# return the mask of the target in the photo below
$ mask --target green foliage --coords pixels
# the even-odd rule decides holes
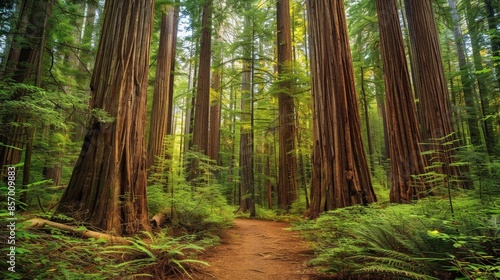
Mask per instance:
[[[197,253],[204,249],[200,246],[195,244],[194,236],[185,236],[178,238],[169,237],[164,231],[156,235],[147,233],[129,239],[129,243],[122,245],[109,245],[105,239],[84,239],[72,237],[59,230],[52,229],[48,232],[38,230],[34,231],[24,229],[19,222],[16,230],[16,254],[16,273],[10,273],[3,268],[1,274],[3,279],[137,279],[137,277],[151,277],[155,279],[163,279],[178,273],[187,273],[189,266],[194,264],[201,265],[207,265],[206,263],[195,259]],[[2,254],[7,253],[5,246],[2,250]],[[86,227],[81,226],[82,230]]]
[[[358,206],[327,212],[315,221],[300,224],[296,226],[309,239],[315,241],[317,256],[311,263],[324,267],[325,271],[336,274],[343,279],[356,279],[357,275],[382,275],[407,279],[453,279],[461,277],[472,277],[472,279],[492,279],[498,276],[500,260],[498,250],[499,240],[498,211],[494,204],[484,205],[469,195],[463,195],[455,199],[455,215],[452,219],[446,200],[434,198],[426,199],[414,204],[381,206],[375,204],[368,207]]]
[[[186,172],[185,167],[181,167],[179,163],[179,159],[172,156],[173,138],[167,137],[164,143],[164,154],[158,157],[152,173],[149,178],[148,195],[148,206],[151,214],[153,215],[159,212],[168,213],[173,224],[182,226],[187,230],[191,232],[206,232],[217,231],[227,227],[233,219],[232,210],[228,205],[222,193],[222,188],[215,175],[222,169],[216,163],[205,155],[194,151],[189,151],[184,154],[184,160],[188,162],[196,160],[200,171],[199,176],[188,182],[186,179]]]
[[[207,263],[191,258],[186,254],[198,252],[204,249],[197,245],[190,243],[195,236],[185,236],[178,238],[172,238],[163,233],[156,235],[146,232],[144,233],[148,239],[144,240],[139,237],[132,238],[128,244],[111,246],[105,249],[102,254],[121,255],[122,262],[114,265],[115,269],[123,269],[124,275],[143,276],[153,277],[156,279],[166,276],[182,272],[190,276],[185,265],[197,263],[196,264],[208,265]]]
[[[61,129],[69,129],[72,123],[67,121],[67,116],[78,111],[83,111],[86,109],[85,100],[80,96],[68,95],[61,92],[48,91],[41,88],[21,83],[15,83],[7,81],[0,81],[0,116],[8,116],[14,114],[24,117],[23,122],[16,119],[10,119],[7,125],[25,127],[23,126],[39,127],[50,126]]]

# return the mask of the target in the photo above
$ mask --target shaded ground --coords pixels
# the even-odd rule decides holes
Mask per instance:
[[[313,252],[306,242],[302,240],[296,232],[286,230],[290,225],[286,223],[269,221],[236,219],[233,227],[227,230],[221,245],[207,250],[204,255],[200,256],[201,260],[208,262],[211,266],[191,275],[194,279],[247,280],[269,279],[273,280],[304,279],[318,279],[314,277],[315,270],[305,264],[312,256]]]

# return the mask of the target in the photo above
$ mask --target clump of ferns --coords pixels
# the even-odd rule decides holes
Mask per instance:
[[[350,257],[351,261],[361,264],[351,274],[373,274],[391,276],[400,279],[442,279],[443,275],[434,275],[439,268],[436,263],[430,262],[428,257],[423,254],[431,251],[430,246],[421,236],[405,231],[401,225],[379,224],[371,224],[357,231],[359,239],[362,240],[362,251],[354,256]]]
[[[148,232],[144,232],[146,239],[139,237],[134,237],[130,239],[128,244],[110,246],[105,249],[103,253],[119,256],[120,262],[114,267],[123,269],[126,275],[121,276],[144,277],[151,277],[157,279],[163,279],[171,275],[184,274],[190,277],[188,270],[188,266],[194,264],[208,265],[208,263],[195,259],[195,254],[205,249],[190,242],[193,236],[184,236],[176,238],[170,237],[163,233],[158,234],[156,236]]]

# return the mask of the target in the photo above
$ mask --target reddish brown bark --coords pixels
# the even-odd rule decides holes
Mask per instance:
[[[454,132],[452,120],[451,105],[442,59],[438,33],[431,0],[405,0],[405,5],[413,58],[415,81],[415,90],[419,92],[419,101],[422,110],[420,118],[422,142],[427,143],[424,149],[432,151],[432,157],[441,163],[434,171],[451,177],[463,187],[469,188],[471,183],[462,176],[462,167],[454,166],[456,142],[452,145],[443,145],[446,143],[450,143],[456,140],[457,136]]]
[[[280,125],[279,134],[279,170],[278,193],[278,202],[281,209],[288,210],[297,198],[297,161],[295,147],[295,142],[296,136],[294,99],[291,95],[292,87],[291,77],[292,73],[292,45],[290,25],[290,8],[288,0],[277,0],[277,42],[278,74],[280,80],[278,84],[279,92],[278,96],[279,110],[279,121]]]
[[[310,41],[312,89],[314,104],[313,123],[313,164],[311,190],[311,204],[306,214],[310,217],[315,217],[321,212],[332,209],[358,204],[364,204],[376,201],[371,182],[369,170],[362,142],[361,129],[357,96],[354,83],[354,77],[343,0],[329,0],[323,1],[307,0]]]
[[[407,63],[404,47],[404,43],[400,27],[396,0],[377,0],[376,4],[379,18],[380,40],[384,70],[384,77],[386,93],[386,116],[391,164],[391,180],[390,201],[394,203],[404,203],[426,196],[429,190],[421,179],[415,179],[411,176],[425,174],[426,163],[420,152],[420,136]]]
[[[131,235],[143,230],[150,230],[146,201],[146,175],[145,132],[147,88],[154,1],[150,0],[130,1],[110,0],[106,2],[103,27],[91,85],[92,92],[91,107],[105,111],[114,119],[110,123],[96,117],[92,118],[92,126],[85,138],[83,147],[69,183],[60,201],[58,211],[73,217],[78,220],[84,220],[101,229],[119,235]]]
[[[171,5],[167,5],[163,7],[164,10],[162,16],[159,47],[158,52],[153,100],[150,123],[150,127],[147,157],[147,167],[149,168],[155,163],[156,157],[162,154],[164,147],[164,137],[172,133],[172,111],[173,89],[173,73],[175,66],[175,58],[177,37],[178,15],[179,11],[178,8]]]
[[[212,7],[212,0],[204,0],[202,23],[199,67],[197,85],[197,92],[194,113],[193,138],[193,145],[197,150],[207,154],[208,150],[209,113],[210,101],[210,81],[211,53]]]

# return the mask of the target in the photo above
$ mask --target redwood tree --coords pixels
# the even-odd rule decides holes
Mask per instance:
[[[208,155],[209,135],[209,123],[210,97],[211,49],[212,39],[211,41],[212,25],[212,0],[204,0],[202,18],[199,67],[197,83],[196,96],[194,107],[194,115],[193,128],[192,145],[195,150]],[[199,171],[197,159],[192,159],[190,170],[188,177],[191,180],[201,175]]]
[[[159,48],[158,53],[153,100],[150,123],[150,131],[147,155],[147,168],[151,167],[155,161],[155,157],[162,154],[163,146],[163,141],[166,135],[172,133],[172,111],[173,89],[173,73],[175,66],[175,57],[177,38],[177,30],[178,8],[171,5],[164,5],[162,13]]]
[[[209,141],[207,155],[219,164],[220,135],[221,109],[222,86],[221,84],[223,76],[223,70],[222,33],[222,25],[219,21],[216,31],[217,35],[216,43],[217,45],[214,50],[214,69],[212,75],[212,89],[210,96],[210,106],[209,113],[210,117],[209,122]]]
[[[210,83],[211,51],[212,9],[212,0],[204,0],[202,20],[199,69],[198,73],[197,88],[197,92],[195,104],[193,132],[193,146],[206,154],[208,150],[209,112],[210,102]]]
[[[255,202],[254,177],[254,150],[253,117],[253,66],[252,60],[253,54],[253,47],[254,35],[251,29],[254,23],[251,14],[245,15],[244,41],[243,52],[241,90],[241,100],[240,151],[239,165],[240,167],[240,211],[245,212],[249,211],[252,218],[256,215]],[[251,4],[249,0],[245,6],[251,10]]]
[[[365,204],[377,201],[371,183],[370,173],[362,141],[358,102],[354,82],[354,77],[343,0],[327,0],[323,1],[307,0],[310,39],[312,90],[314,108],[313,158],[311,192],[311,204],[305,216],[314,217],[323,211],[358,204]]]
[[[417,179],[412,179],[412,175],[419,175],[425,173],[426,163],[420,152],[420,136],[412,90],[405,52],[403,39],[400,26],[396,0],[377,0],[376,4],[378,14],[380,34],[380,43],[382,51],[386,97],[386,118],[388,131],[391,166],[391,178],[390,201],[394,203],[402,203],[427,196],[427,189],[425,183]]]
[[[419,92],[419,97],[422,111],[420,115],[421,117],[422,141],[431,145],[426,145],[426,149],[432,151],[434,157],[439,156],[440,166],[436,166],[436,172],[458,179],[463,179],[461,166],[452,164],[455,160],[455,154],[453,145],[443,145],[443,144],[452,142],[458,137],[454,133],[451,114],[451,104],[442,59],[437,27],[431,0],[405,0],[406,13],[408,21],[408,28],[413,56],[413,61],[415,72],[415,90]],[[462,187],[469,187],[469,180],[460,180]]]
[[[142,230],[150,230],[146,201],[146,173],[145,134],[147,88],[154,1],[150,0],[129,1],[107,0],[105,7],[104,22],[94,70],[91,82],[92,97],[91,106],[95,113],[91,121],[91,126],[85,138],[83,146],[69,183],[60,201],[58,211],[73,217],[78,220],[84,220],[96,227],[121,235],[130,235]],[[104,110],[112,119],[102,116]]]
[[[292,86],[291,78],[292,52],[292,45],[290,25],[290,11],[289,0],[277,0],[277,53],[278,63],[277,67],[280,80],[278,84],[279,90],[278,98],[279,106],[279,140],[280,144],[279,149],[279,167],[278,198],[279,206],[283,209],[288,210],[297,198],[297,181],[296,177],[297,171],[297,161],[295,153],[295,139],[296,130],[294,116],[294,100],[291,94]]]

